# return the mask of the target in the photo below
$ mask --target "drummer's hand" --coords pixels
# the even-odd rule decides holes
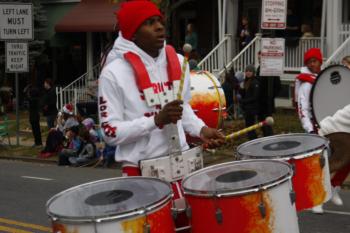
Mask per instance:
[[[155,119],[155,124],[159,127],[161,127],[168,124],[173,123],[175,124],[179,119],[181,121],[183,108],[182,108],[181,104],[183,104],[183,101],[179,100],[175,100],[165,105],[159,113],[155,116],[154,121]]]
[[[224,144],[225,142],[225,136],[219,131],[217,129],[211,128],[205,126],[201,129],[200,136],[203,141],[209,148],[213,148],[218,147]]]

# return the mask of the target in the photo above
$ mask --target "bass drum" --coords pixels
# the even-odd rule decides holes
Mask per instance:
[[[192,98],[190,104],[192,108],[198,117],[204,121],[206,125],[212,128],[220,128],[222,125],[224,116],[226,113],[226,102],[224,93],[220,83],[216,77],[212,74],[207,71],[191,71],[191,92]]]
[[[350,69],[344,66],[340,65],[333,65],[323,70],[318,76],[315,83],[312,88],[311,93],[311,98],[312,112],[313,116],[317,123],[319,125],[322,120],[328,116],[332,116],[339,110],[350,104]]]

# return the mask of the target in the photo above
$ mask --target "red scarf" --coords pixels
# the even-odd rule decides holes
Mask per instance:
[[[313,84],[315,82],[316,78],[316,76],[312,74],[304,73],[302,73],[298,75],[297,78],[299,80],[302,82],[307,82]]]

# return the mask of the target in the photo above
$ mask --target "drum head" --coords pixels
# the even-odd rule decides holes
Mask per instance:
[[[112,217],[116,217],[127,214],[150,207],[161,201],[171,197],[171,190],[169,184],[158,179],[139,177],[133,177],[129,178],[117,178],[102,180],[77,186],[64,191],[56,195],[47,202],[47,213],[52,217],[75,221],[92,221],[103,218]]]
[[[191,174],[183,180],[183,187],[186,194],[198,196],[215,196],[219,195],[224,196],[233,196],[251,192],[258,191],[262,188],[266,188],[271,185],[281,182],[290,178],[292,174],[290,165],[287,163],[275,160],[247,160],[245,161],[238,161],[211,166]]]
[[[239,158],[262,159],[289,158],[302,155],[324,148],[328,144],[328,140],[325,138],[317,135],[309,134],[286,134],[284,135],[279,135],[261,138],[250,141],[240,145],[237,149],[238,155]]]
[[[311,99],[312,109],[313,115],[316,120],[318,124],[325,118],[334,114],[339,110],[350,104],[350,69],[344,66],[338,65],[328,67],[319,74],[313,87],[311,93]]]

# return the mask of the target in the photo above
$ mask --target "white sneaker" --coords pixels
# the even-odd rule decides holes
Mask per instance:
[[[316,214],[323,214],[324,213],[323,209],[323,205],[322,204],[317,206],[316,206],[312,208],[312,212]]]
[[[334,187],[332,187],[332,196],[331,200],[335,205],[342,206],[343,204],[343,202],[339,194],[340,187],[338,186]]]

